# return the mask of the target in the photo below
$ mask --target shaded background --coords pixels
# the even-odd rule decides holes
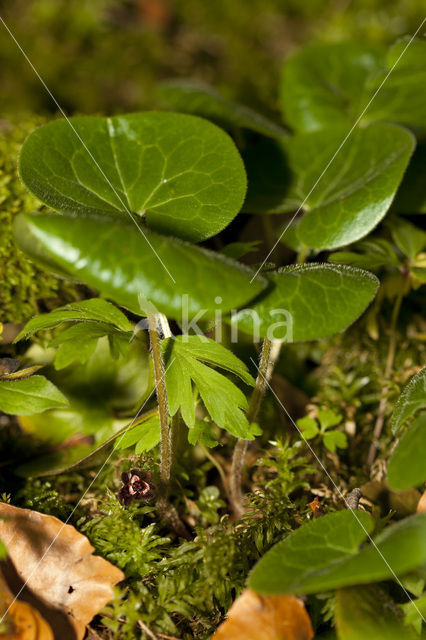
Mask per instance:
[[[296,49],[308,42],[352,39],[373,44],[387,44],[402,36],[414,33],[424,17],[424,0],[204,0],[0,0],[0,14],[64,110],[68,114],[108,114],[135,111],[156,106],[155,89],[158,82],[168,78],[189,78],[213,85],[227,97],[243,103],[279,120],[278,88],[283,60]],[[16,169],[19,150],[28,132],[58,114],[57,108],[4,26],[0,24],[0,278],[0,322],[18,323],[80,296],[75,286],[40,270],[17,249],[13,241],[12,223],[15,214],[41,208],[41,204],[24,189],[18,178]],[[237,221],[226,230],[226,242],[231,242],[236,228],[247,223],[246,217],[239,215]],[[257,219],[251,234],[248,228],[246,240],[258,238]],[[266,238],[271,235],[270,220],[265,216]]]
[[[171,77],[191,77],[214,85],[226,95],[268,112],[277,110],[277,85],[283,58],[298,46],[308,41],[354,39],[377,43],[391,42],[399,36],[414,32],[424,17],[424,3],[420,0],[271,0],[15,0],[0,0],[0,13],[63,108],[69,113],[111,113],[150,107],[153,103],[153,90],[158,80]],[[41,113],[57,110],[33,72],[4,28],[0,24],[1,115],[25,110]]]

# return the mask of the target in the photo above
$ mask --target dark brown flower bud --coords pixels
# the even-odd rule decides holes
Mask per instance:
[[[151,472],[136,469],[132,469],[128,472],[123,472],[121,478],[124,485],[116,495],[121,505],[128,506],[135,499],[143,501],[150,501],[154,496],[156,487],[153,482],[153,478]]]

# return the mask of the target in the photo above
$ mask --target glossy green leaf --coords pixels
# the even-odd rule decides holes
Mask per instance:
[[[302,209],[305,213],[298,226],[297,234],[300,241],[311,248],[322,249],[333,249],[353,242],[367,235],[385,215],[395,195],[414,148],[415,140],[411,133],[400,127],[389,124],[377,123],[355,130],[341,147],[348,131],[341,127],[331,126],[325,130],[295,136],[281,141],[269,141],[255,144],[244,153],[249,180],[249,188],[244,210],[250,212],[277,213]]]
[[[48,380],[42,376],[35,375],[24,379],[9,381],[4,380],[0,381],[0,410],[9,414],[30,415],[44,411],[51,408],[65,406],[68,402],[64,395]]]
[[[109,324],[123,331],[130,331],[131,327],[130,322],[122,312],[113,305],[106,301],[98,298],[94,298],[86,300],[74,302],[58,308],[48,313],[33,317],[25,326],[16,338],[15,342],[30,337],[39,330],[52,329],[66,322],[86,322],[88,321]]]
[[[285,122],[298,131],[312,131],[339,124],[343,124],[349,127],[355,120],[367,102],[369,95],[366,84],[371,74],[376,73],[384,68],[384,56],[382,52],[367,45],[351,43],[334,43],[330,44],[316,44],[303,49],[286,61],[283,72],[281,88],[281,101]]]
[[[389,484],[393,489],[401,490],[419,486],[426,481],[426,412],[423,412],[408,428],[402,436],[388,464],[388,471],[387,475]]]
[[[392,417],[392,429],[395,431],[410,417],[420,409],[426,407],[426,367],[423,367],[420,371],[413,376],[403,390],[396,403]]]
[[[426,84],[426,42],[422,39],[411,41],[411,37],[399,41],[390,47],[386,57],[386,65],[383,71],[370,79],[369,88],[371,96],[380,85],[380,89],[366,112],[366,119],[383,120],[400,123],[423,131],[426,127],[426,94],[420,89]],[[387,74],[386,82],[382,83]]]
[[[94,117],[80,117],[54,121],[36,130],[26,139],[20,155],[19,168],[21,179],[30,191],[43,202],[57,211],[72,213],[113,214],[126,219],[143,217],[150,229],[194,241],[206,239],[222,230],[239,212],[245,196],[246,178],[242,161],[232,141],[226,133],[207,121],[192,116],[169,113],[146,112],[108,118]]]
[[[285,121],[297,131],[305,132],[326,128],[335,124],[344,124],[349,129],[361,116],[364,121],[382,121],[399,123],[424,130],[426,124],[426,98],[420,89],[426,81],[426,43],[422,40],[404,39],[394,44],[385,56],[383,51],[362,44],[344,43],[319,44],[304,48],[286,62],[282,75],[281,100]]]
[[[200,116],[207,119],[232,132],[236,128],[249,129],[270,137],[284,137],[288,132],[282,127],[260,114],[246,107],[225,99],[220,93],[210,86],[188,80],[168,80],[159,85],[157,93],[160,102],[167,107],[176,111]]]
[[[179,319],[187,312],[190,318],[200,312],[203,319],[214,318],[216,310],[227,311],[245,304],[264,288],[266,282],[261,276],[252,281],[253,272],[246,267],[218,253],[194,246],[177,239],[159,235],[145,230],[144,235],[125,219],[89,216],[73,216],[50,213],[39,215],[20,215],[15,218],[14,230],[17,242],[26,253],[40,264],[57,273],[66,274],[96,289],[104,296],[140,315],[142,314],[139,300],[140,296],[145,297],[170,318]]]
[[[373,522],[370,516],[362,511],[345,510],[340,512],[328,514],[300,527],[266,553],[252,571],[249,582],[251,588],[262,594],[306,594],[327,591],[342,587],[386,580],[405,573],[424,564],[426,560],[426,514],[411,516],[388,527],[374,539],[374,543],[359,548],[373,528]]]
[[[402,611],[387,593],[377,585],[369,585],[339,589],[336,594],[335,619],[339,640],[365,640],[369,638],[376,640],[416,640],[417,636],[413,629],[405,625]]]
[[[233,316],[232,323],[244,332],[292,342],[314,340],[327,337],[345,329],[359,317],[374,297],[378,284],[377,278],[368,272],[351,267],[323,264],[308,264],[282,268],[277,272],[268,274],[270,289],[260,295],[250,309],[243,310]]]
[[[310,587],[310,580],[318,579],[322,573],[327,574],[327,568],[332,567],[356,555],[359,548],[373,528],[373,520],[366,512],[360,511],[344,510],[321,517],[303,525],[277,544],[262,557],[250,574],[249,586],[259,593],[279,594],[284,593],[309,593],[317,590]],[[335,588],[328,586],[324,589]]]
[[[248,408],[246,397],[238,387],[230,380],[204,363],[213,364],[238,376],[247,384],[253,385],[254,381],[244,364],[222,346],[201,336],[189,336],[185,335],[163,341],[163,347],[166,358],[166,370],[165,377],[170,413],[173,417],[180,407],[182,418],[191,430],[195,427],[195,412],[192,383],[196,388],[213,422],[237,437],[251,439],[250,426],[243,412]]]

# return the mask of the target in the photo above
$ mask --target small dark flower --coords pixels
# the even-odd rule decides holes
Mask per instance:
[[[151,500],[154,496],[156,487],[153,482],[153,478],[151,472],[136,469],[132,469],[128,472],[123,472],[121,478],[124,486],[120,490],[117,495],[120,504],[127,506],[135,499],[146,501]]]

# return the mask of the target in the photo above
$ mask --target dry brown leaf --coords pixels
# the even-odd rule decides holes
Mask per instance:
[[[417,508],[417,513],[426,513],[426,490],[422,495],[418,503]]]
[[[70,525],[65,525],[57,518],[26,509],[22,509],[0,502],[0,538],[8,551],[8,561],[4,564],[2,571],[9,587],[16,595],[26,582],[26,588],[18,596],[33,605],[48,622],[60,640],[82,640],[86,626],[92,619],[113,596],[113,586],[125,577],[121,571],[103,558],[93,555],[94,549],[87,538]]]
[[[12,593],[9,589],[2,575],[0,573],[0,617],[3,619],[0,640],[54,640],[54,636],[50,627],[46,621],[37,610],[28,603],[17,600],[15,601]]]
[[[221,625],[213,636],[211,640],[311,640],[314,635],[310,619],[302,600],[292,595],[274,596],[261,596],[247,588],[233,604],[228,613],[227,620]]]

